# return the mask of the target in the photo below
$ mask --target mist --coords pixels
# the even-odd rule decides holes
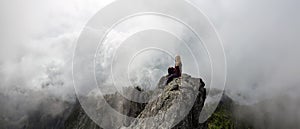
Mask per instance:
[[[226,93],[236,101],[243,105],[250,105],[251,108],[246,110],[237,110],[236,113],[242,119],[246,119],[253,124],[255,128],[299,128],[299,108],[300,77],[300,71],[298,67],[300,63],[299,55],[300,41],[298,37],[300,30],[300,15],[298,14],[300,5],[299,1],[293,0],[257,1],[259,0],[249,1],[230,0],[222,1],[215,0],[213,1],[203,1],[195,2],[204,9],[215,25],[223,41],[226,53],[228,70],[226,88],[225,86]]]
[[[73,51],[76,44],[76,40],[82,27],[87,21],[90,16],[97,11],[101,4],[97,7],[87,8],[88,6],[95,5],[95,1],[56,1],[42,0],[44,1],[35,0],[23,1],[17,0],[7,1],[5,0],[0,2],[0,19],[0,41],[1,45],[0,50],[0,104],[2,105],[0,109],[2,127],[19,128],[18,126],[24,124],[35,112],[39,112],[43,115],[57,116],[62,114],[68,108],[68,103],[74,103],[76,98],[73,87],[72,72],[72,61]]]
[[[195,0],[191,2],[197,5],[211,20],[220,36],[224,46],[227,62],[227,80],[225,90],[227,94],[240,104],[245,105],[254,105],[253,109],[254,117],[259,120],[266,119],[265,115],[259,115],[267,111],[270,118],[268,121],[269,126],[264,125],[265,123],[256,122],[257,127],[266,128],[276,127],[280,128],[291,127],[299,127],[300,116],[298,107],[300,96],[300,75],[300,57],[299,59],[300,51],[299,37],[300,29],[300,17],[299,13],[300,2],[296,0],[268,0],[264,1],[256,0]],[[90,0],[66,0],[62,1],[38,0],[21,1],[21,0],[4,0],[0,2],[0,45],[0,104],[5,106],[0,107],[2,117],[9,117],[13,120],[27,115],[31,111],[40,109],[39,105],[50,98],[57,98],[64,101],[75,102],[75,96],[72,79],[72,57],[76,42],[81,30],[91,17],[100,9],[110,2],[109,0],[102,1]],[[51,111],[47,107],[45,110],[54,115],[59,113],[65,108],[57,105],[55,110]],[[267,101],[271,102],[263,105],[258,103]],[[283,126],[275,126],[279,124]]]

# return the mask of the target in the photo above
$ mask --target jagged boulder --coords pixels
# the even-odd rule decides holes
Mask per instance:
[[[206,123],[202,124],[199,124],[198,119],[204,103],[206,96],[206,91],[204,87],[205,85],[201,78],[194,78],[184,73],[181,78],[176,78],[167,85],[163,87],[164,84],[161,84],[165,81],[162,81],[158,84],[159,88],[163,88],[163,92],[156,98],[148,103],[145,108],[137,117],[138,118],[128,128],[142,129],[155,128],[172,128],[177,129],[204,128],[208,127]]]

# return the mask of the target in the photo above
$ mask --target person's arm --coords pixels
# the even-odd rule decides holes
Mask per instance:
[[[182,72],[182,64],[181,59],[179,55],[178,54],[175,58],[175,64],[176,74],[180,76],[181,76]]]

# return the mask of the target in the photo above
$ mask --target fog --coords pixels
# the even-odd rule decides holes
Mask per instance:
[[[214,23],[223,41],[226,53],[228,70],[226,88],[226,93],[235,100],[244,104],[253,104],[250,111],[242,111],[236,112],[255,124],[255,128],[299,128],[299,114],[300,110],[295,107],[299,107],[299,97],[300,85],[299,77],[300,71],[298,67],[300,63],[299,55],[300,55],[299,49],[300,47],[298,35],[300,31],[300,15],[298,14],[300,5],[299,1],[293,0],[284,1],[280,0],[270,1],[272,0],[262,1],[257,0],[251,1],[242,1],[238,0],[224,1],[213,0],[215,1],[202,1],[197,2],[199,6],[203,7]],[[207,8],[206,4],[210,5]]]
[[[298,121],[300,121],[300,110],[292,107],[298,107],[300,87],[300,71],[298,67],[300,64],[300,43],[299,35],[300,31],[300,17],[299,13],[300,1],[294,0],[267,0],[263,1],[257,0],[195,0],[191,2],[196,4],[210,19],[215,26],[219,34],[224,46],[227,62],[227,80],[225,89],[227,94],[239,103],[248,105],[271,99],[272,103],[255,107],[255,115],[263,120],[264,116],[260,116],[261,112],[268,110],[271,117],[277,117],[269,122],[272,126],[266,127],[273,127],[282,120],[282,125],[295,125],[293,127],[299,127]],[[76,42],[81,30],[91,17],[101,8],[110,2],[109,0],[100,1],[92,0],[66,0],[62,1],[54,0],[30,0],[26,1],[16,0],[2,0],[0,3],[0,76],[0,104],[5,106],[1,107],[1,115],[6,117],[15,115],[20,116],[24,115],[28,111],[36,109],[40,103],[50,97],[58,98],[65,101],[74,101],[74,91],[72,79],[72,57]],[[58,109],[50,113],[57,114],[62,110]],[[14,114],[13,112],[20,109],[24,111]],[[257,122],[258,126],[263,127],[262,123]],[[283,111],[285,112],[278,117],[278,113]],[[278,106],[286,107],[284,110]],[[280,99],[283,95],[285,99]],[[278,126],[283,128],[288,126]]]

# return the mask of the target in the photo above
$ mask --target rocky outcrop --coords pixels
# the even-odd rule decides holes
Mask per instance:
[[[198,119],[206,97],[206,91],[204,87],[205,85],[201,78],[193,78],[187,74],[183,74],[181,78],[177,78],[172,81],[164,87],[161,80],[159,84],[159,87],[163,88],[163,92],[156,98],[148,103],[143,111],[138,115],[136,120],[133,122],[129,128],[143,129],[154,128],[164,128],[185,129],[189,129],[191,128],[196,129],[205,128],[207,124],[199,124]]]
[[[204,103],[206,96],[206,91],[204,87],[204,82],[199,78],[194,78],[184,73],[181,78],[177,78],[170,82],[168,85],[164,85],[164,77],[159,81],[158,88],[153,91],[143,91],[139,88],[140,93],[137,94],[147,94],[152,97],[146,98],[149,99],[147,103],[139,103],[128,100],[121,95],[117,93],[109,95],[104,96],[107,102],[117,111],[125,115],[137,118],[129,121],[123,120],[124,125],[120,128],[133,128],[138,129],[159,128],[190,129],[202,129],[207,128],[207,123],[199,124],[198,119]],[[90,128],[95,129],[100,128],[93,122],[88,117],[81,108],[79,103],[69,118],[66,122],[65,125],[66,128],[73,128],[77,129],[86,128]]]

